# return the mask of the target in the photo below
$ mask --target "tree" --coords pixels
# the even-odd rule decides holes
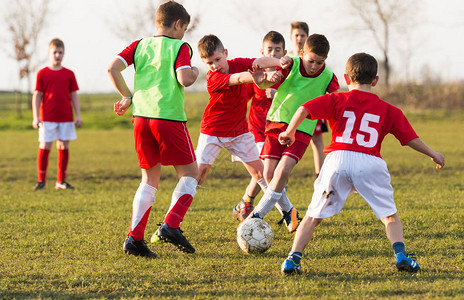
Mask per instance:
[[[17,0],[13,1],[8,1],[8,5],[4,6],[3,15],[12,41],[13,51],[12,57],[17,61],[18,67],[19,81],[27,80],[27,86],[28,98],[30,101],[31,93],[31,84],[32,86],[31,76],[36,70],[38,66],[36,58],[37,43],[41,32],[45,26],[47,15],[49,11],[49,0]],[[21,114],[21,97],[19,95],[17,103],[18,114]],[[19,89],[19,94],[21,93]]]
[[[155,28],[155,14],[157,7],[167,1],[163,0],[139,0],[137,6],[132,6],[137,9],[132,9],[125,3],[123,3],[124,7],[116,8],[120,12],[124,11],[124,19],[118,19],[117,23],[112,22],[115,34],[120,38],[126,42],[131,42],[138,38],[141,38],[153,35]],[[186,35],[187,36],[192,34],[200,21],[199,15],[196,11],[200,11],[199,6],[201,5],[201,1],[197,0],[195,3],[195,11],[187,10],[191,16],[191,18]],[[177,0],[177,2],[186,5],[183,1]]]
[[[415,14],[415,10],[418,6],[415,0],[411,1],[395,0],[349,0],[350,8],[353,14],[362,22],[364,26],[360,28],[371,32],[377,45],[382,52],[383,56],[382,66],[385,72],[385,82],[387,89],[389,86],[391,73],[390,52],[390,44],[393,33],[403,34],[407,31],[400,32],[406,25],[410,26]]]

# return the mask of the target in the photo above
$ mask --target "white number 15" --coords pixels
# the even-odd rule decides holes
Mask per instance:
[[[369,122],[379,123],[380,116],[372,114],[366,113],[362,117],[359,132],[364,132],[369,135],[369,139],[370,140],[366,141],[366,135],[358,133],[356,136],[356,143],[361,146],[365,147],[370,148],[374,147],[377,143],[378,139],[378,132],[375,128],[369,127]],[[343,117],[347,118],[346,126],[342,136],[336,137],[336,142],[343,143],[352,144],[354,140],[350,137],[353,130],[356,118],[354,112],[350,111],[344,111]]]

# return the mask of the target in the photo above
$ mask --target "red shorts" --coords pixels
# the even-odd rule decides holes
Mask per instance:
[[[163,165],[185,165],[196,161],[194,150],[185,122],[181,122],[165,120],[143,118],[141,117],[133,117],[133,121],[135,143],[135,147],[139,162],[140,169],[149,169],[159,163]]]
[[[311,138],[311,136],[301,132],[297,132],[295,141],[291,146],[281,145],[278,139],[279,134],[284,131],[276,128],[266,132],[266,137],[263,148],[261,152],[260,159],[265,159],[267,158],[279,160],[285,155],[294,158],[298,162],[303,156],[307,148]]]
[[[326,123],[327,121],[323,119],[318,119],[317,122],[313,135],[313,136],[323,134],[321,133],[328,132],[327,123]]]

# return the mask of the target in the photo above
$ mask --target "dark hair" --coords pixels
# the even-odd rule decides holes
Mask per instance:
[[[378,65],[376,60],[373,56],[366,53],[356,53],[349,58],[346,64],[345,72],[349,77],[351,81],[361,84],[370,84],[374,80],[377,75]]]
[[[267,41],[271,42],[275,44],[282,44],[284,50],[285,48],[285,40],[283,36],[279,32],[275,31],[270,31],[265,35],[263,39],[263,43]]]
[[[58,38],[55,38],[51,40],[49,44],[49,49],[52,45],[53,46],[56,48],[63,48],[64,50],[64,44],[62,40]]]
[[[313,34],[309,36],[305,42],[304,49],[305,52],[312,52],[318,55],[323,57],[327,57],[330,49],[330,45],[327,39],[324,35],[318,34]]]
[[[171,27],[177,20],[181,20],[182,25],[190,23],[190,16],[184,7],[180,4],[174,1],[168,1],[160,5],[156,13],[155,21],[158,26]]]
[[[302,22],[298,21],[296,22],[292,22],[291,25],[291,31],[293,31],[295,29],[302,29],[308,36],[309,34],[309,27],[307,23],[306,22]]]
[[[198,43],[198,48],[199,54],[201,58],[206,58],[212,56],[216,50],[219,51],[224,51],[224,47],[222,43],[218,37],[212,34],[208,35],[203,36]]]

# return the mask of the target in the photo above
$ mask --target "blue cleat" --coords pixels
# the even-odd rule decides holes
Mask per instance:
[[[288,258],[287,258],[283,263],[281,267],[281,272],[286,275],[301,274],[302,270],[301,272],[300,264],[295,264],[293,260]]]
[[[406,256],[402,253],[397,253],[396,256],[396,266],[399,271],[406,271],[411,273],[415,273],[419,271],[420,267],[418,263],[416,262],[416,258],[414,253],[410,253]]]

